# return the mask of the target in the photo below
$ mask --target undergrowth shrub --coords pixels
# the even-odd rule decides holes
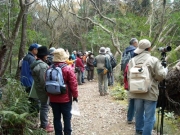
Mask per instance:
[[[164,114],[163,129],[163,133],[165,134],[174,135],[179,134],[179,130],[178,123],[179,123],[178,116],[175,115],[174,112],[166,112],[166,110]],[[156,124],[155,122],[154,129],[159,132],[160,132],[161,120],[161,115],[162,117],[161,113],[162,112],[158,110],[160,109],[157,109],[156,114]]]
[[[127,99],[127,93],[126,89],[125,91],[123,87],[118,84],[119,85],[114,86],[110,92],[113,98],[117,100],[123,100]]]
[[[37,128],[39,129],[34,128],[34,126],[38,123],[34,123],[35,119],[40,119],[37,117],[33,117],[33,113],[30,113],[29,110],[30,106],[31,106],[29,101],[28,99],[28,95],[25,91],[25,88],[21,86],[20,82],[14,79],[9,78],[8,77],[6,86],[3,89],[3,98],[0,102],[1,102],[0,105],[0,135],[2,134],[7,135],[9,134],[14,135],[18,134],[33,135],[45,135],[45,131],[42,131],[44,130]]]

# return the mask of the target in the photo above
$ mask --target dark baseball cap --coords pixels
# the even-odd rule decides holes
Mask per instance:
[[[31,44],[28,50],[31,51],[34,49],[38,49],[38,47],[39,47],[37,43],[32,43],[34,44]]]

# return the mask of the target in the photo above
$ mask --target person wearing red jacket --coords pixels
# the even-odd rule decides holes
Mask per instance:
[[[64,135],[71,135],[72,130],[71,127],[71,113],[70,113],[72,106],[72,99],[73,97],[73,101],[78,101],[77,99],[78,95],[77,82],[76,76],[73,69],[69,66],[65,66],[62,68],[63,78],[66,85],[66,93],[64,94],[55,95],[48,93],[49,99],[50,99],[50,103],[52,107],[54,119],[53,121],[54,123],[55,135],[63,135],[63,131],[64,133]],[[69,58],[64,49],[61,48],[54,50],[53,55],[54,55],[53,60],[55,66],[61,66],[62,64],[66,64],[66,60]],[[61,115],[62,113],[64,124],[64,132],[63,130],[61,120]]]
[[[78,78],[77,76],[78,81],[78,85],[82,85],[82,83],[84,83],[83,73],[84,71],[84,66],[82,58],[82,53],[77,53],[76,62],[75,61],[76,65],[75,63],[76,67],[77,67],[81,70],[78,71],[78,76],[77,74]]]

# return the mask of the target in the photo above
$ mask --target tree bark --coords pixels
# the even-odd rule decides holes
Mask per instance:
[[[15,77],[17,79],[21,78],[20,77],[20,73],[19,62],[25,55],[25,51],[26,53],[25,47],[27,43],[27,17],[28,13],[27,15],[29,7],[30,6],[25,6],[24,9],[25,7],[24,12],[24,14],[22,19],[22,23],[21,36],[21,40],[19,49],[18,58],[18,64]],[[29,0],[25,0],[25,4],[28,4],[29,2]]]
[[[0,36],[4,43],[0,50],[0,76],[1,78],[4,74],[7,68],[8,63],[10,59],[11,53],[12,55],[12,51],[11,49],[14,45],[15,39],[17,38],[23,15],[24,15],[26,6],[27,6],[32,3],[34,2],[34,1],[26,5],[23,1],[24,0],[19,0],[20,12],[19,10],[18,16],[16,20],[16,22],[11,35],[10,38],[6,38],[3,32],[3,29],[0,30]],[[8,50],[10,49],[9,53],[7,55],[7,50]]]

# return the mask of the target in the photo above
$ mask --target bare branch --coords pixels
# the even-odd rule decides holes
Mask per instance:
[[[111,19],[103,15],[100,11],[95,2],[96,1],[90,0],[93,4],[95,8],[95,9],[98,13],[100,16],[114,24],[116,24],[116,22],[115,22]]]
[[[180,44],[179,46],[175,48],[174,52],[176,52],[180,51]],[[165,59],[167,61],[168,61],[169,57],[170,59],[172,54],[171,52]]]
[[[50,8],[48,5],[48,10],[47,17],[46,24],[49,25],[49,18],[51,10],[51,5],[53,4],[50,4]]]
[[[19,0],[20,7],[21,7],[22,9],[24,4],[22,0]]]
[[[15,40],[16,36],[17,37],[19,30],[22,18],[24,14],[25,10],[22,8],[21,8],[18,14],[18,17],[16,21],[14,29],[12,33],[11,39],[14,40]]]
[[[25,6],[29,6],[33,4],[33,3],[37,1],[35,0],[27,4],[25,4]]]
[[[0,32],[0,36],[2,40],[2,41],[6,42],[7,41],[5,36],[1,28]]]
[[[178,60],[172,63],[168,64],[167,68],[171,66],[171,65],[175,65],[174,64],[179,62],[180,60]]]
[[[70,13],[74,15],[78,18],[82,20],[88,20],[92,22],[94,24],[100,27],[105,31],[110,34],[112,34],[112,32],[100,24],[95,22],[90,18],[88,17],[83,17],[85,18],[78,16],[78,15],[74,13],[69,11],[69,13]]]
[[[71,26],[67,27],[70,29],[73,35],[74,36],[79,39],[81,38],[76,34],[74,32]]]

